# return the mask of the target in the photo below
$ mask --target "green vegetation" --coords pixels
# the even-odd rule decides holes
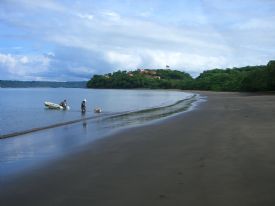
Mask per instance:
[[[150,88],[154,89],[161,88],[163,89],[176,88],[180,89],[182,86],[182,82],[192,81],[192,77],[188,74],[184,72],[168,70],[163,70],[159,69],[157,70],[139,70],[128,72],[124,71],[120,71],[103,75],[94,75],[92,79],[88,81],[87,86],[91,88]]]
[[[139,70],[127,72],[128,71],[120,71],[103,75],[94,75],[87,84],[87,87],[92,88],[130,88],[173,89],[205,90],[220,91],[275,91],[275,61],[270,61],[267,65],[261,66],[249,66],[240,68],[226,69],[224,70],[220,69],[216,69],[205,71],[196,78],[193,78],[187,73],[179,71],[167,69],[163,70],[159,69],[155,70]]]
[[[69,88],[85,88],[87,83],[88,82],[59,82],[41,81],[18,81],[4,80],[0,80],[0,87],[5,88],[20,88],[39,87],[51,87],[56,88],[60,87]]]

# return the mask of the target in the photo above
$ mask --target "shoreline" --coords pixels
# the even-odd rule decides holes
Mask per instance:
[[[124,130],[90,144],[77,154],[70,155],[44,167],[37,169],[12,180],[2,181],[6,184],[0,184],[0,202],[4,205],[17,205],[23,203],[27,205],[143,205],[243,205],[275,205],[275,199],[275,137],[275,95],[246,95],[242,93],[224,92],[219,93],[198,91],[198,93],[209,98],[195,110],[166,119],[157,123]]]

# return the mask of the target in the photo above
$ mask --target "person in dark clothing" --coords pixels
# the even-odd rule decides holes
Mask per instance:
[[[61,105],[65,110],[67,106],[67,105],[66,99],[60,103],[60,107]]]
[[[81,109],[82,113],[85,113],[86,111],[86,99],[84,99],[81,104]]]

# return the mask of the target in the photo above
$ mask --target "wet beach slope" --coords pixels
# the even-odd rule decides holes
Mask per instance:
[[[156,124],[126,130],[88,145],[83,151],[69,156],[10,181],[0,180],[5,184],[0,184],[0,205],[91,205],[109,206],[113,205],[128,206],[165,205],[169,206],[188,205],[221,206],[232,205],[236,206],[255,205],[275,205],[275,96],[267,94],[252,94],[230,93],[198,92],[208,97],[208,101],[200,105],[196,110],[173,117]]]

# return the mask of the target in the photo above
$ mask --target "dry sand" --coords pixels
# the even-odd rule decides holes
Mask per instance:
[[[43,168],[39,168],[12,181],[8,185],[0,186],[0,205],[6,206],[11,205],[67,205],[114,206],[150,206],[157,205],[178,206],[182,205],[193,206],[232,206],[275,205],[275,96],[259,94],[223,93],[199,92],[208,97],[208,101],[200,105],[197,110],[185,113],[153,125],[129,129],[98,141],[88,146],[83,151],[56,162]]]

